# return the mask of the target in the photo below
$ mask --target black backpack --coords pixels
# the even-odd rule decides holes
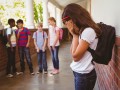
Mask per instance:
[[[5,46],[6,45],[8,41],[7,34],[7,28],[6,30],[5,28],[4,33],[2,37],[2,42]],[[11,34],[13,34],[13,31],[11,31]]]
[[[5,30],[2,32],[4,32],[2,36],[2,42],[5,46],[6,45],[8,40],[7,39],[7,33],[6,35],[7,29],[3,29]]]
[[[111,59],[112,55],[112,51],[115,41],[115,28],[109,25],[107,25],[101,22],[102,23],[98,23],[98,24],[100,27],[102,31],[101,35],[98,37],[98,43],[96,49],[97,50],[94,50],[89,47],[88,50],[91,54],[93,58],[92,62],[93,61],[97,62],[96,63],[108,65],[108,64]]]

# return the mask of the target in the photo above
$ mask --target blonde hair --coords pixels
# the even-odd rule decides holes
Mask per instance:
[[[41,22],[37,23],[37,26],[43,27],[43,23],[39,23]]]
[[[54,21],[56,24],[56,21],[54,17],[51,17],[47,20]]]

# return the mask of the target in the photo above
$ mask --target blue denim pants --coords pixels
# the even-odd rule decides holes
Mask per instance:
[[[24,56],[26,57],[27,63],[29,67],[30,73],[34,72],[33,71],[33,67],[31,59],[30,51],[28,47],[20,47],[18,48],[19,52],[20,62],[21,68],[21,72],[24,72],[25,71],[25,67]]]
[[[51,55],[53,63],[54,69],[59,69],[59,57],[58,59],[59,46],[55,46],[55,48],[54,50],[51,46]]]
[[[97,75],[96,77],[96,73],[95,69],[90,72],[91,73],[85,74],[81,74],[73,71],[75,84],[75,90],[93,90],[93,89],[95,85],[96,79]]]
[[[41,49],[37,54],[38,56],[38,62],[39,68],[39,72],[40,72],[44,71],[42,70],[47,71],[48,66],[47,68],[46,54],[46,51],[43,52]]]

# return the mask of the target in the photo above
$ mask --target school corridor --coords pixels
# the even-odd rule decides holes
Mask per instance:
[[[69,66],[72,60],[69,49],[71,43],[69,35],[67,30],[64,26],[62,22],[61,17],[63,11],[66,5],[70,3],[76,3],[80,5],[86,9],[91,15],[93,19],[96,23],[100,22],[104,22],[106,24],[114,26],[116,31],[116,41],[113,49],[112,58],[108,65],[97,64],[96,62],[95,67],[97,74],[97,82],[96,86],[94,90],[120,90],[120,4],[120,0],[21,0],[19,1],[23,1],[23,5],[25,7],[24,9],[20,9],[17,7],[23,6],[16,2],[17,8],[17,9],[12,10],[10,7],[6,12],[7,14],[1,18],[0,19],[0,90],[74,90],[74,80],[72,71]],[[31,39],[30,48],[35,75],[31,75],[29,74],[28,65],[26,65],[26,67],[25,74],[23,75],[14,76],[13,78],[7,78],[5,75],[5,71],[7,63],[8,58],[7,55],[7,51],[5,45],[2,43],[3,39],[2,37],[6,28],[3,29],[3,26],[5,26],[3,22],[5,18],[10,19],[9,15],[11,15],[13,19],[14,18],[13,14],[15,10],[19,10],[18,15],[21,14],[25,13],[24,19],[25,17],[25,27],[29,28],[32,36],[35,31],[36,31],[34,20],[34,10],[33,1],[42,2],[43,12],[42,14],[43,18],[43,27],[46,32],[48,31],[48,18],[52,16],[56,19],[57,26],[58,26],[64,30],[63,38],[63,42],[60,48],[59,54],[60,62],[60,73],[56,75],[51,75],[50,73],[53,67],[52,62],[49,50],[47,53],[48,70],[48,74],[35,74],[38,70],[37,59],[35,48],[33,43],[33,39]],[[6,3],[8,0],[0,0],[0,4],[1,5],[5,5],[8,4],[13,5],[13,1],[18,1],[16,0],[9,0],[11,2],[7,3]],[[20,71],[19,58],[18,54],[18,50],[16,50],[16,63],[18,70],[19,71]],[[5,11],[1,6],[0,7],[0,12]],[[18,17],[21,18],[23,17]]]
[[[69,51],[70,45],[71,42],[66,42],[62,44],[60,48],[59,54],[60,64],[60,73],[56,75],[54,75],[50,74],[50,73],[53,68],[52,62],[49,51],[47,53],[48,70],[48,74],[39,74],[35,73],[38,71],[37,59],[37,55],[36,54],[32,55],[33,68],[34,68],[35,75],[30,75],[29,70],[27,65],[26,64],[26,69],[24,74],[22,75],[17,75],[12,78],[8,78],[5,76],[1,76],[0,79],[0,90],[74,90],[74,80],[72,71],[69,66],[72,60],[71,56]],[[19,72],[20,67],[19,62],[17,66]],[[97,87],[95,90],[99,90]]]
[[[72,60],[69,52],[70,42],[68,42],[61,46],[59,54],[60,62],[60,73],[56,75],[54,75],[50,74],[50,73],[53,68],[52,62],[49,52],[47,52],[48,69],[48,74],[37,74],[36,72],[38,71],[37,58],[36,54],[32,55],[32,59],[35,75],[30,75],[29,70],[27,64],[26,66],[26,70],[24,75],[19,75],[12,78],[8,78],[5,76],[0,77],[0,90],[74,90],[74,88],[73,75],[71,70],[69,66],[69,64],[70,64]],[[18,63],[17,67],[18,65],[18,72],[20,68],[19,66],[20,66]]]

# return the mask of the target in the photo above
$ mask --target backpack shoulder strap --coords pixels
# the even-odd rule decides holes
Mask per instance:
[[[43,40],[44,38],[44,30],[43,32]]]
[[[37,31],[35,32],[36,40],[37,42]]]

